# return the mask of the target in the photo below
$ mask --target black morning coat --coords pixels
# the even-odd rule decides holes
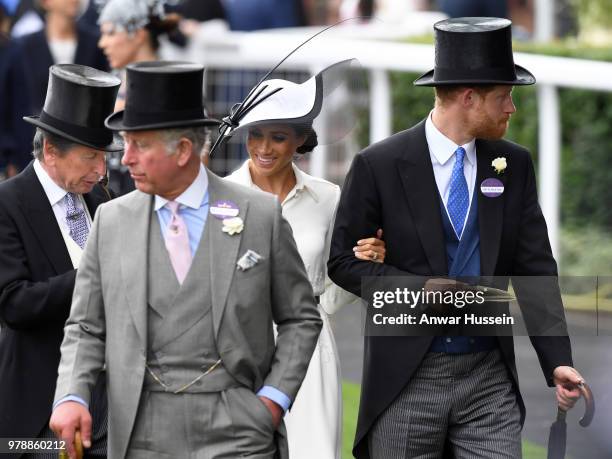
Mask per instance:
[[[52,208],[31,163],[19,175],[0,184],[0,412],[0,437],[36,437],[49,421],[57,377],[64,323],[68,318],[76,274]],[[84,198],[92,219],[98,205],[109,200],[110,196],[100,185],[96,185]]]
[[[448,274],[447,259],[438,193],[425,134],[425,120],[412,128],[398,133],[365,149],[355,157],[344,184],[335,222],[328,265],[329,277],[341,287],[359,296],[362,276],[404,276],[412,274],[424,276],[442,276]],[[534,169],[529,152],[521,146],[504,140],[490,141],[476,139],[477,175],[473,199],[477,199],[480,240],[481,276],[556,276],[557,268],[551,250],[545,221],[538,202]],[[401,392],[420,364],[432,341],[432,336],[407,337],[365,336],[362,390],[354,452],[357,458],[368,458],[367,433],[377,418]],[[552,386],[552,371],[559,365],[573,365],[569,337],[545,336],[532,336],[531,340],[537,353],[548,385]],[[357,240],[375,234],[378,228],[383,228],[387,251],[384,265],[355,259],[352,248]],[[526,411],[519,391],[512,336],[500,336],[497,341],[515,388],[523,422]],[[480,191],[480,184],[487,178],[498,178],[506,188],[500,197],[486,198]],[[553,308],[549,313],[565,322],[557,285],[555,280]],[[507,160],[507,169],[499,176],[491,166],[494,158],[504,156]]]

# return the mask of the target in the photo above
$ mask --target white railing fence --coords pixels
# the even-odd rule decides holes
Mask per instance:
[[[539,179],[540,201],[548,226],[553,251],[558,257],[559,243],[559,216],[561,129],[559,103],[557,89],[561,87],[580,88],[601,91],[612,91],[612,63],[520,53],[515,53],[515,62],[527,68],[537,77]],[[356,58],[369,73],[369,143],[383,139],[391,134],[393,117],[389,71],[424,72],[432,68],[434,61],[434,48],[430,45],[413,44],[378,40],[359,35],[359,28],[353,27],[349,33],[331,33],[323,39],[316,39],[297,53],[283,65],[283,69],[312,73],[336,61],[350,57]],[[268,69],[293,48],[312,34],[312,29],[285,29],[283,30],[249,33],[216,32],[211,34],[203,33],[195,36],[189,49],[181,57],[202,63],[209,69]],[[329,163],[325,154],[319,152],[310,159],[310,172],[321,177],[327,176]],[[431,24],[438,17],[430,17],[418,26],[422,29],[431,30]]]

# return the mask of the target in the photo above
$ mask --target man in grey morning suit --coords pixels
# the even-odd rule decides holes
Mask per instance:
[[[206,116],[201,103],[203,68],[197,64],[152,62],[128,66],[126,108],[105,120],[108,128],[124,131],[125,151],[123,159],[136,183],[137,190],[99,209],[76,281],[71,314],[66,326],[51,428],[71,446],[75,429],[80,429],[86,446],[89,433],[89,415],[83,403],[88,401],[96,374],[107,364],[109,405],[108,457],[148,458],[185,457],[228,458],[241,457],[258,458],[287,457],[282,415],[293,401],[303,378],[321,326],[313,294],[289,227],[282,217],[279,205],[273,197],[225,182],[200,165],[198,154],[206,138],[204,126],[217,123]],[[278,336],[274,344],[273,321],[277,324]]]

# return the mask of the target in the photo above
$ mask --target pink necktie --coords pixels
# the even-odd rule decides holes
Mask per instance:
[[[178,212],[179,203],[174,201],[169,201],[166,205],[171,212],[172,216],[167,229],[165,239],[165,245],[168,251],[171,263],[180,284],[182,284],[186,276],[191,264],[192,258],[187,227],[183,219]]]

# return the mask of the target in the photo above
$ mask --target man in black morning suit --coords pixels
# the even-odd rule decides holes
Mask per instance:
[[[510,116],[515,110],[511,96],[512,86],[535,83],[535,78],[526,69],[514,65],[511,47],[510,21],[496,18],[457,18],[436,23],[436,68],[419,78],[414,84],[436,87],[436,106],[426,120],[365,149],[355,157],[344,185],[335,223],[328,266],[330,278],[338,285],[359,295],[363,276],[557,276],[557,268],[551,252],[545,221],[538,203],[534,169],[528,150],[503,139]],[[452,456],[459,459],[486,458],[516,458],[521,456],[520,431],[526,411],[519,392],[512,336],[438,336],[366,336],[360,410],[353,454],[359,458],[438,458]],[[570,409],[577,399],[580,376],[574,369],[556,280],[545,312],[564,336],[531,336],[548,385],[557,387],[559,406]],[[351,242],[379,228],[383,229],[388,253],[384,264],[367,263],[354,259]],[[486,197],[480,189],[484,179],[496,179],[504,188],[500,196]]]
[[[0,185],[0,388],[0,437],[55,438],[48,427],[57,375],[64,324],[69,314],[77,267],[97,205],[110,200],[109,192],[99,182],[106,172],[104,152],[122,150],[122,145],[103,124],[105,117],[112,113],[120,80],[110,74],[80,65],[66,64],[51,66],[49,90],[41,115],[23,118],[37,127],[33,149],[34,160],[18,175]],[[94,437],[97,441],[90,451],[102,458],[106,453],[106,417],[104,384],[101,379],[98,395],[92,405],[98,416],[94,416]]]

